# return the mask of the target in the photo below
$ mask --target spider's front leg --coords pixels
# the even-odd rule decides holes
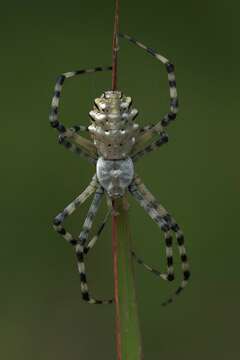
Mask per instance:
[[[90,295],[87,283],[87,279],[86,275],[84,259],[85,249],[85,244],[88,238],[90,231],[92,227],[94,217],[95,217],[99,207],[104,191],[100,184],[97,189],[90,207],[87,216],[83,225],[83,228],[79,236],[79,240],[75,248],[77,260],[78,269],[80,276],[80,284],[81,288],[82,296],[84,300],[91,304],[109,304],[113,302],[113,299],[107,300],[99,300],[95,299]]]
[[[162,205],[158,203],[154,197],[142,182],[138,176],[135,176],[133,183],[130,185],[129,190],[133,196],[140,204],[154,221],[163,229],[162,223],[166,229],[171,230],[175,233],[178,246],[179,254],[180,254],[183,279],[180,285],[176,291],[175,290],[175,295],[178,295],[186,286],[188,282],[190,276],[189,267],[186,251],[184,244],[184,236],[180,228],[176,222],[172,217]],[[134,255],[139,263],[144,265],[150,271],[159,276],[159,272],[153,269],[147,265],[140,259],[134,254]],[[173,296],[163,303],[163,305],[167,305],[173,301]],[[170,258],[170,264],[172,265],[173,261]],[[166,252],[168,245],[166,241]],[[170,243],[170,247],[172,246]],[[171,252],[172,255],[172,249]],[[169,259],[168,262],[169,265]]]
[[[52,127],[57,129],[60,133],[59,142],[72,152],[82,155],[90,160],[90,161],[95,163],[97,158],[97,152],[95,147],[92,142],[79,135],[77,133],[85,128],[77,126],[70,128],[66,128],[59,120],[59,110],[60,98],[62,93],[63,85],[66,79],[79,75],[98,72],[101,71],[108,71],[112,69],[110,65],[109,67],[98,67],[90,69],[78,70],[72,72],[68,72],[60,75],[57,79],[54,90],[54,95],[52,100],[50,116],[49,117],[50,123]]]
[[[91,239],[87,245],[85,244],[92,226],[93,220],[99,207],[102,196],[103,191],[99,188],[95,175],[87,188],[71,203],[59,214],[55,218],[53,224],[55,230],[69,243],[75,248],[76,256],[77,256],[78,268],[80,276],[80,283],[83,299],[92,304],[108,304],[112,302],[112,300],[103,300],[103,301],[94,299],[91,297],[88,291],[87,281],[86,277],[84,259],[84,254],[87,254],[94,245],[99,237],[104,228],[108,218],[109,212],[107,214],[103,222],[99,228],[96,235]],[[83,226],[83,229],[79,237],[79,239],[75,237],[64,228],[63,223],[65,219],[75,211],[77,207],[84,203],[90,195],[91,195],[96,191],[94,198]]]
[[[132,251],[132,254],[138,263],[144,266],[146,269],[164,280],[173,281],[174,279],[173,255],[172,244],[172,237],[169,224],[152,208],[147,203],[144,198],[141,192],[140,192],[134,179],[133,183],[129,187],[129,191],[133,196],[150,216],[157,224],[163,232],[165,241],[166,252],[167,268],[167,272],[165,273],[159,271],[154,269],[150,266],[145,263],[142,259],[138,257],[134,251]]]

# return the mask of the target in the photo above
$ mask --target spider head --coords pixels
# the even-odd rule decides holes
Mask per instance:
[[[97,162],[96,170],[98,180],[109,196],[111,198],[118,198],[124,195],[125,191],[132,181],[134,173],[133,163],[131,159],[132,158],[128,158],[123,160],[116,160],[114,161],[110,160],[106,160],[100,157]]]

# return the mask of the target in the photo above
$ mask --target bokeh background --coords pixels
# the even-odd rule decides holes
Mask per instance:
[[[73,249],[51,229],[51,220],[57,213],[87,186],[94,170],[84,159],[79,158],[58,145],[56,133],[48,124],[48,115],[55,79],[60,73],[76,69],[110,64],[114,1],[55,1],[15,1],[1,2],[0,24],[1,64],[0,90],[1,94],[0,120],[1,128],[1,238],[0,359],[16,360],[115,359],[114,334],[114,307],[91,306],[82,302]],[[121,29],[168,57],[175,64],[181,108],[177,121],[169,128],[170,143],[138,162],[137,170],[150,189],[175,217],[184,230],[193,274],[188,289],[170,306],[164,309],[160,305],[176,285],[164,283],[137,266],[136,271],[136,282],[145,359],[235,359],[240,356],[239,341],[239,303],[240,299],[239,264],[240,245],[239,232],[239,89],[239,1],[162,1],[152,0],[147,2],[121,0]],[[168,91],[165,69],[155,59],[125,41],[120,42],[119,88],[132,98],[140,112],[138,123],[145,124],[157,121],[168,110]],[[111,75],[106,73],[86,76],[67,81],[60,113],[65,124],[89,124],[88,114],[94,99],[111,86]],[[161,266],[164,260],[160,231],[132,200],[130,214],[135,249],[152,265]],[[110,225],[88,258],[87,264],[90,286],[94,295],[101,298],[113,296]],[[75,232],[79,233],[89,202],[67,223]],[[104,205],[97,219],[98,223],[104,215]]]

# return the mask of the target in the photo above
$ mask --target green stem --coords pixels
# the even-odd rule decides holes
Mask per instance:
[[[141,340],[139,325],[135,287],[134,281],[133,260],[131,253],[131,241],[126,198],[114,200],[114,205],[115,215],[113,215],[112,232],[113,251],[114,273],[114,286],[116,313],[116,334],[117,356],[117,360],[138,360],[143,359]]]

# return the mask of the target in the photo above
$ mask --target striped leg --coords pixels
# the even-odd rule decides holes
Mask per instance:
[[[162,127],[166,127],[170,122],[176,118],[176,115],[178,111],[178,99],[177,95],[176,82],[174,70],[174,65],[167,59],[153,50],[152,48],[149,48],[135,39],[125,34],[120,33],[119,36],[129,41],[134,44],[143,49],[158,60],[165,65],[168,76],[168,80],[170,92],[170,111],[155,125],[154,130],[158,132],[162,130]]]
[[[71,139],[73,135],[72,129],[66,128],[59,120],[59,109],[60,99],[62,92],[63,85],[66,78],[67,79],[79,75],[90,73],[93,73],[101,71],[107,71],[112,69],[112,67],[98,67],[90,69],[81,70],[77,70],[72,72],[68,72],[60,75],[57,80],[54,90],[54,94],[51,105],[51,109],[49,118],[51,126],[59,131],[61,135],[64,134],[64,139],[61,143],[65,144],[66,138]],[[77,136],[78,142],[78,147],[81,148],[90,156],[95,152],[95,147],[90,141],[85,139],[75,134],[75,138]],[[68,144],[67,148],[72,150]],[[83,144],[80,143],[82,139]],[[90,148],[92,151],[88,151]],[[80,151],[77,152],[80,153]]]
[[[132,160],[135,162],[143,156],[148,153],[156,149],[164,144],[168,142],[168,136],[166,132],[164,131],[163,131],[158,135],[160,135],[159,139],[156,140],[150,144],[146,146],[142,149],[138,151],[134,154],[132,156]],[[152,130],[147,130],[146,133],[149,131],[151,131]]]
[[[59,136],[59,143],[62,144],[65,148],[69,150],[73,153],[81,156],[85,158],[91,163],[95,165],[97,161],[97,156],[93,156],[93,154],[90,154],[87,150],[82,148],[78,145],[75,144],[70,141],[65,137]]]
[[[84,246],[91,228],[92,226],[93,219],[96,214],[103,193],[101,189],[97,191],[95,195],[87,216],[83,226],[83,229],[78,240],[63,227],[63,221],[76,210],[76,208],[80,205],[96,190],[97,186],[96,176],[94,176],[92,181],[82,194],[81,194],[58,215],[54,218],[54,229],[69,243],[74,246],[76,252],[78,268],[80,275],[80,283],[83,299],[87,301],[92,304],[107,304],[112,302],[112,300],[102,301],[91,298],[88,292],[87,282],[86,277],[85,271],[84,256],[94,245],[102,232],[104,227],[107,220],[107,215],[105,218],[103,223],[98,230],[96,236],[94,236],[87,246]],[[85,240],[83,242],[82,233],[85,237]]]
[[[59,214],[55,217],[53,226],[56,231],[69,243],[74,246],[76,245],[78,240],[77,239],[73,237],[73,235],[66,231],[67,230],[63,227],[63,223],[65,219],[75,211],[77,207],[84,203],[87,198],[96,190],[97,184],[96,177],[95,175],[92,181],[85,191],[82,193],[70,204]],[[84,253],[87,254],[93,247],[103,231],[108,219],[109,215],[111,212],[111,210],[109,210],[106,215],[103,221],[99,227],[95,236],[92,238],[84,249]]]
[[[59,138],[59,143],[63,143],[61,142],[65,139],[71,138],[74,134],[78,134],[80,132],[88,132],[88,126],[76,125],[74,125],[66,131],[62,133],[60,133]]]
[[[151,125],[147,125],[143,127],[142,126],[139,130],[140,133],[145,133],[154,127],[154,126],[152,123]]]
[[[92,227],[94,217],[95,217],[99,207],[104,191],[99,185],[96,192],[84,223],[83,228],[79,236],[79,239],[75,247],[78,269],[80,277],[80,283],[82,295],[83,300],[84,300],[91,304],[109,304],[113,302],[113,300],[97,300],[90,296],[89,289],[88,289],[86,273],[85,268],[84,258],[85,248],[86,250],[85,244],[88,238],[90,231]]]
[[[152,49],[146,46],[133,38],[125,34],[119,34],[119,36],[129,41],[134,44],[143,49],[158,60],[164,64],[168,75],[168,81],[170,92],[170,111],[156,124],[154,126],[150,126],[149,130],[144,133],[137,139],[135,148],[137,149],[137,153],[133,153],[133,158],[135,161],[144,155],[156,149],[163,144],[167,143],[168,139],[167,133],[164,131],[164,127],[168,126],[170,122],[174,120],[178,111],[178,99],[176,86],[176,82],[174,70],[174,65],[167,59],[161,55],[157,53]],[[151,136],[157,134],[161,137],[159,139],[146,146],[142,148],[141,147],[145,143],[153,137]],[[140,146],[140,151],[139,150],[139,144]]]
[[[84,247],[84,254],[86,254],[88,253],[90,249],[92,249],[95,244],[100,236],[106,225],[110,215],[112,211],[113,210],[109,209],[103,221],[100,225],[95,236],[88,242],[87,246]]]
[[[90,162],[95,165],[97,161],[97,156],[90,155],[89,152],[82,148],[75,144],[71,142],[73,136],[75,135],[75,136],[80,132],[88,132],[88,126],[76,125],[67,130],[66,132],[60,134],[58,138],[59,139],[59,143],[72,152],[76,154],[84,157]],[[84,138],[84,142],[87,141],[88,143],[88,140]],[[78,136],[81,140],[81,142],[83,138]]]
[[[89,196],[91,196],[96,189],[97,187],[97,181],[96,176],[95,174],[91,182],[85,190],[71,203],[60,213],[55,217],[53,222],[53,226],[56,232],[57,232],[69,243],[74,246],[76,246],[78,241],[74,236],[73,238],[72,234],[67,231],[66,230],[63,225],[64,220],[74,212],[77,208],[78,207],[86,201]]]
[[[157,212],[161,218],[165,221],[174,233],[175,233],[179,252],[181,260],[181,264],[183,279],[180,285],[174,294],[175,295],[180,294],[187,284],[189,279],[190,275],[188,260],[184,243],[184,237],[183,233],[178,225],[174,219],[161,204],[158,203],[154,197],[142,182],[140,178],[137,175],[135,178],[135,183],[136,187],[143,197],[146,204]],[[167,305],[173,301],[173,297],[172,297],[162,304]]]
[[[163,273],[156,270],[144,263],[142,259],[140,258],[133,251],[132,253],[138,263],[143,265],[149,271],[165,280],[172,281],[174,280],[173,256],[172,247],[172,238],[169,225],[158,213],[158,212],[149,205],[146,201],[143,196],[137,188],[136,184],[133,182],[129,187],[129,191],[149,215],[157,224],[163,232],[165,241],[166,250],[167,268],[167,272]]]

